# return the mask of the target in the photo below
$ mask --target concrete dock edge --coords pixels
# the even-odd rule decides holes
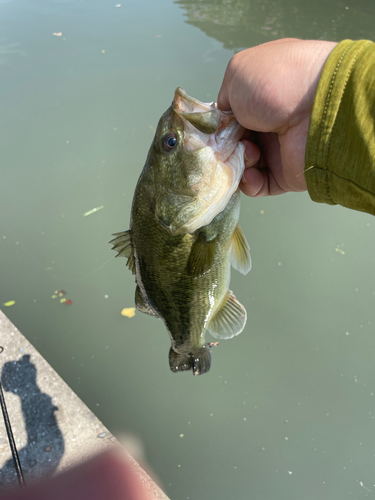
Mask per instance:
[[[0,346],[4,348],[0,356],[0,370],[2,385],[15,440],[26,482],[32,482],[63,471],[119,443],[110,432],[69,387],[30,343],[25,338],[1,310],[0,313]],[[19,486],[9,446],[3,418],[0,414],[0,490]],[[133,468],[155,500],[167,500],[169,499],[137,462],[130,456]]]

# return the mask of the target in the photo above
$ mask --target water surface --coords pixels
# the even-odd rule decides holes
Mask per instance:
[[[252,248],[253,270],[245,277],[233,271],[231,287],[249,312],[245,331],[232,341],[222,342],[214,352],[211,371],[203,377],[171,373],[168,366],[169,339],[162,322],[138,313],[131,319],[120,316],[121,308],[133,306],[134,280],[123,259],[115,259],[108,243],[111,233],[128,229],[132,196],[159,118],[171,102],[177,85],[202,101],[215,101],[228,60],[235,51],[283,36],[337,40],[348,38],[375,38],[375,6],[371,0],[305,2],[301,0],[144,1],[117,0],[121,6],[106,0],[0,1],[0,135],[1,139],[0,228],[1,281],[0,304],[13,299],[16,305],[2,309],[85,402],[117,436],[126,431],[135,434],[143,441],[146,457],[172,500],[324,499],[362,498],[375,493],[375,363],[375,296],[374,217],[342,208],[313,204],[307,194],[290,194],[268,199],[242,199],[241,224]],[[55,290],[66,289],[71,307],[51,298]],[[86,211],[103,206],[87,217]]]

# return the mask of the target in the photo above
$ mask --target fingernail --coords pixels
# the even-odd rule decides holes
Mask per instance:
[[[244,184],[246,184],[246,179],[244,174],[243,174],[241,179],[241,183]]]

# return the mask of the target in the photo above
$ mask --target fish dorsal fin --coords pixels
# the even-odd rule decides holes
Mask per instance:
[[[252,262],[251,264],[250,248],[245,236],[239,224],[237,226],[232,236],[232,241],[230,255],[230,260],[232,267],[244,275],[245,275],[251,270]]]
[[[138,286],[136,287],[135,296],[135,303],[137,310],[138,310],[143,313],[148,314],[157,318],[161,318],[160,317],[152,307],[144,302],[143,298],[142,298],[140,290]]]
[[[189,275],[196,277],[202,276],[204,274],[210,269],[213,261],[216,249],[216,236],[213,240],[208,241],[205,234],[201,231],[192,247],[189,257],[187,266]]]
[[[131,234],[131,230],[112,234],[117,237],[115,238],[108,243],[113,244],[112,250],[115,250],[117,253],[116,257],[122,256],[127,258],[127,265],[133,274],[135,274],[135,268],[134,251],[132,243]]]
[[[208,330],[213,337],[221,339],[229,339],[241,333],[245,326],[247,318],[247,314],[244,307],[236,298],[233,293],[229,289],[219,309],[209,323]]]

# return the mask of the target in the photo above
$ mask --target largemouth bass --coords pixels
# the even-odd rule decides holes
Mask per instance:
[[[174,372],[190,370],[196,375],[208,372],[211,365],[210,345],[205,342],[206,330],[215,338],[227,339],[239,334],[244,328],[247,316],[246,311],[229,288],[231,265],[245,275],[251,268],[249,246],[239,225],[240,197],[238,186],[244,170],[244,147],[240,140],[244,130],[231,114],[219,111],[215,104],[203,103],[187,95],[181,88],[177,87],[172,104],[160,119],[146,162],[135,189],[129,231],[114,234],[115,238],[111,242],[118,255],[127,257],[127,265],[136,277],[135,303],[138,310],[163,320],[170,335],[169,367]]]

